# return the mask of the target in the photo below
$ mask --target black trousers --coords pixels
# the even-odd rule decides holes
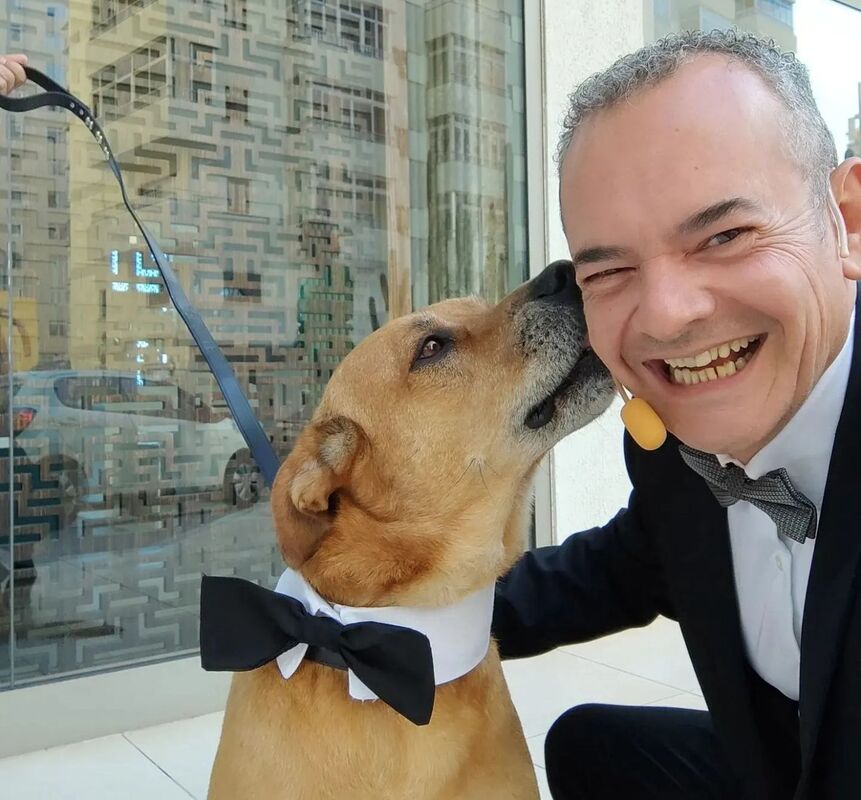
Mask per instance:
[[[545,759],[548,782],[554,800],[613,800],[617,798],[644,800],[738,800],[739,790],[711,724],[709,712],[674,708],[597,705],[583,705],[571,709],[556,721],[548,733],[545,744]]]

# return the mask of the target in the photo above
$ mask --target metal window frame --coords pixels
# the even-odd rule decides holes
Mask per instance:
[[[546,129],[547,125],[545,57],[545,0],[524,0],[524,63],[525,67],[527,211],[529,278],[537,276],[547,264],[548,234],[546,200],[547,194]],[[552,450],[542,461],[535,476],[534,501],[535,545],[539,547],[554,543],[556,539],[554,482],[554,456]]]

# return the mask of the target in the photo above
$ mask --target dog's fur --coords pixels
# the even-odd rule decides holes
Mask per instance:
[[[529,517],[530,482],[541,458],[556,441],[604,411],[613,391],[606,370],[588,354],[571,373],[586,348],[582,307],[568,264],[556,265],[491,308],[477,299],[451,300],[391,322],[359,344],[337,369],[313,418],[280,470],[272,492],[272,508],[279,545],[287,563],[298,570],[330,602],[355,606],[442,606],[455,602],[504,575],[521,553]],[[349,698],[345,672],[307,661],[286,681],[274,664],[234,676],[210,787],[209,800],[532,800],[539,795],[524,736],[505,683],[494,643],[483,660],[471,673],[437,688],[433,718],[428,726],[414,726],[380,701],[363,703]],[[524,424],[531,410],[559,387],[552,420],[537,430]],[[426,339],[434,334],[448,340],[437,357],[416,361]]]

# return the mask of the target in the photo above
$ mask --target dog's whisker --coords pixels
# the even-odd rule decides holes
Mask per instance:
[[[490,493],[490,490],[485,479],[482,463],[481,461],[478,461],[478,468],[481,478],[486,490]]]
[[[452,486],[457,486],[464,477],[470,470],[472,466],[476,459],[472,458],[461,475],[454,483]]]

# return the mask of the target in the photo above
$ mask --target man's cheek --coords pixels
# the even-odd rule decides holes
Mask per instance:
[[[584,303],[584,311],[590,345],[604,364],[612,371],[621,362],[621,341],[618,330],[616,330],[606,315],[595,313],[588,303]]]

